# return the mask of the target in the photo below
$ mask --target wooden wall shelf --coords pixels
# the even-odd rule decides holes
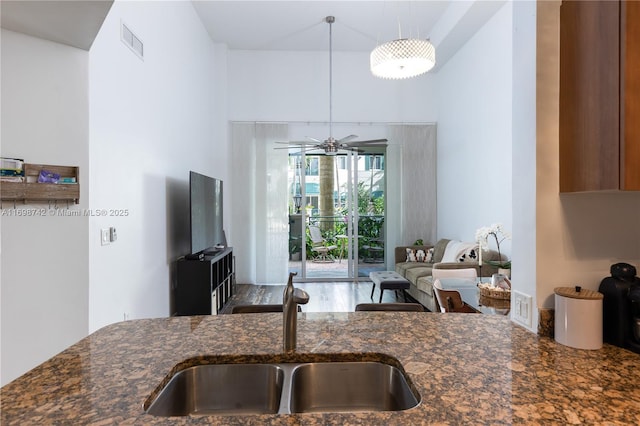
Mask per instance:
[[[30,164],[24,163],[25,178],[26,182],[0,182],[0,196],[2,201],[11,201],[15,202],[20,201],[24,203],[32,203],[57,201],[72,202],[75,204],[79,203],[80,190],[79,177],[79,168],[74,166],[62,166]],[[76,183],[38,183],[37,181],[40,171],[44,169],[59,174],[61,178],[75,178]]]

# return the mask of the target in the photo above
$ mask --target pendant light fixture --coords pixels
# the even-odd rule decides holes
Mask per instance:
[[[414,77],[425,73],[432,69],[435,64],[435,49],[429,40],[411,39],[397,39],[378,46],[371,52],[370,59],[371,71],[374,76],[389,79],[402,79]]]
[[[370,53],[370,66],[372,74],[377,77],[392,79],[402,79],[414,77],[425,73],[432,69],[435,64],[435,48],[429,40],[423,40],[415,38],[402,38],[400,23],[398,18],[398,29],[399,35],[398,39],[379,45]]]

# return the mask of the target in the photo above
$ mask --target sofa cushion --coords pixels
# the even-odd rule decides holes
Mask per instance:
[[[409,280],[411,283],[415,284],[419,277],[426,276],[430,276],[432,273],[432,265],[425,266],[429,264],[422,264],[422,267],[407,269],[405,278]]]
[[[432,262],[435,263],[441,262],[446,248],[450,240],[448,239],[440,239],[434,246],[433,258]]]
[[[427,308],[432,312],[440,312],[440,307],[438,303],[437,299],[434,294],[433,287],[433,278],[424,276],[426,277],[421,277],[417,280],[416,287],[420,293],[426,295],[421,298],[428,303]]]
[[[434,296],[433,291],[433,287],[432,282],[433,282],[428,276],[419,277],[415,285],[421,291],[427,293],[428,296],[432,297]]]
[[[415,262],[404,262],[400,263],[395,264],[395,271],[402,276],[406,278],[406,274],[408,270],[410,270],[414,268],[423,268],[426,266],[432,267],[430,266],[434,265],[429,263]]]

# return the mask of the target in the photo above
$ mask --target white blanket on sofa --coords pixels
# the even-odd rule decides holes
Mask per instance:
[[[455,240],[451,240],[447,245],[444,252],[441,262],[447,262],[445,263],[456,262],[460,262],[463,255],[466,255],[464,260],[469,260],[469,254],[473,249],[477,254],[478,244],[476,243],[472,243],[459,241]]]

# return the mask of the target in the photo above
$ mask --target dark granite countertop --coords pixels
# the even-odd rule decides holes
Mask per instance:
[[[420,406],[406,411],[277,415],[157,417],[146,414],[142,408],[145,401],[181,361],[192,357],[210,361],[218,358],[292,360],[282,355],[282,314],[258,314],[182,317],[128,321],[111,325],[99,330],[1,389],[1,425],[56,424],[128,425],[135,424],[186,424],[255,425],[336,424],[343,425],[500,424],[640,424],[640,355],[605,344],[601,350],[592,351],[575,349],[558,344],[552,339],[538,336],[500,316],[456,314],[356,312],[352,313],[301,313],[298,324],[298,352],[309,359],[345,354],[346,358],[361,359],[386,354],[398,359],[421,397]]]

